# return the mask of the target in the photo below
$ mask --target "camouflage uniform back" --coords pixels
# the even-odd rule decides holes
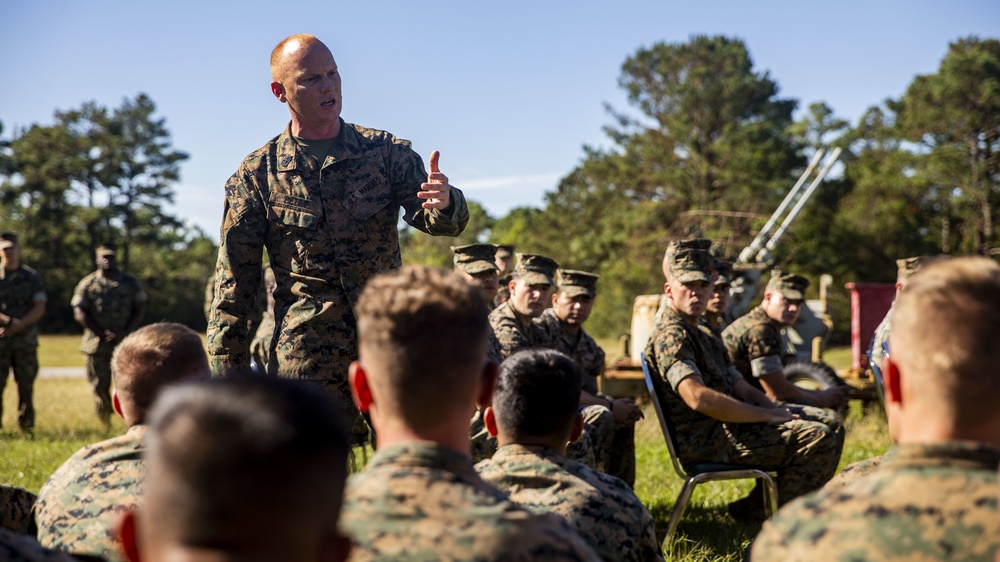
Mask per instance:
[[[970,442],[950,442],[934,445],[902,445],[891,451],[876,471],[845,486],[828,487],[799,499],[784,508],[765,525],[753,544],[752,558],[759,561],[816,562],[851,560],[891,561],[938,560],[991,562],[1000,545],[1000,512],[997,495],[997,467],[1000,462],[1000,449]]]
[[[476,473],[468,457],[446,447],[425,442],[393,446],[379,450],[364,471],[349,478],[341,524],[355,545],[350,559],[356,561],[430,561],[553,560],[557,561],[600,560],[595,553],[560,519],[553,515],[534,515],[511,502],[506,495],[485,483]]]
[[[593,470],[581,463],[569,459],[550,449],[534,446],[508,445],[499,449],[492,459],[477,464],[476,469],[486,482],[510,494],[510,499],[536,513],[554,512],[562,517],[604,560],[639,561],[663,561],[656,537],[653,519],[646,508],[625,482],[618,478]]]
[[[73,553],[100,557],[110,562],[119,561],[124,562],[116,532],[117,517],[126,509],[138,507],[141,495],[141,483],[144,467],[142,456],[147,425],[135,425],[124,435],[85,447],[60,466],[40,491],[36,505],[36,519],[39,541],[43,546]]]

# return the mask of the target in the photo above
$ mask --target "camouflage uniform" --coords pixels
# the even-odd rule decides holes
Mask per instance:
[[[12,338],[0,338],[0,395],[2,395],[11,369],[18,389],[18,425],[23,430],[31,430],[34,426],[35,413],[33,403],[33,385],[38,373],[38,363],[37,354],[38,338],[37,327],[33,324]],[[36,271],[22,263],[12,271],[0,266],[0,312],[14,318],[21,319],[31,311],[37,302],[45,302],[47,298],[41,278]],[[0,416],[2,416],[2,404],[0,404]]]
[[[871,362],[881,369],[883,360],[884,351],[883,344],[888,341],[889,334],[891,329],[894,302],[874,332],[867,354]],[[917,256],[897,260],[897,280],[903,280],[907,279],[919,271],[924,266],[939,258],[932,256]]]
[[[39,544],[35,538],[29,535],[17,533],[5,528],[0,528],[0,561],[7,562],[72,562],[78,560],[67,554],[46,549]]]
[[[476,473],[469,458],[447,447],[427,442],[414,442],[380,449],[362,472],[348,479],[341,525],[354,544],[350,560],[406,561],[509,560],[599,560],[596,554],[560,519],[553,515],[534,515],[511,502],[506,495],[485,483]]]
[[[613,414],[607,407],[600,405],[581,406],[587,432],[592,442],[596,467],[602,471],[622,479],[631,486],[635,479],[634,423],[616,429]],[[540,336],[541,345],[561,352],[570,357],[581,370],[583,384],[581,390],[609,401],[613,398],[599,392],[597,379],[603,374],[605,366],[605,353],[582,327],[577,334],[572,334],[563,329],[554,309],[549,308],[533,322]],[[584,462],[576,448],[580,446],[579,442],[568,450],[568,457]]]
[[[489,320],[495,339],[499,345],[501,354],[504,359],[517,351],[539,346],[541,342],[537,328],[533,324],[531,318],[525,318],[515,311],[509,299],[494,309],[489,316]]]
[[[0,485],[0,527],[12,530],[16,532],[34,535],[34,522],[32,516],[32,510],[37,497],[36,495],[24,489],[6,485]]]
[[[773,322],[762,307],[758,306],[745,315],[737,319],[722,332],[722,339],[732,363],[748,383],[763,392],[763,387],[759,380],[760,375],[778,372],[783,370],[786,347],[782,338],[779,327]]]
[[[717,462],[768,467],[777,472],[779,502],[783,503],[819,487],[833,476],[839,460],[840,442],[833,429],[823,423],[806,419],[794,419],[780,424],[762,423],[726,423],[695,411],[681,398],[677,388],[688,377],[699,376],[707,388],[728,396],[733,396],[733,389],[743,378],[732,368],[728,358],[714,339],[696,325],[689,323],[669,305],[658,313],[644,354],[653,377],[654,388],[673,426],[679,460],[684,465],[700,462]],[[710,267],[707,239],[671,243],[666,257],[672,272],[679,282],[709,281]],[[804,412],[803,407],[789,407],[795,414]]]
[[[36,519],[39,541],[43,546],[82,555],[97,556],[110,561],[124,561],[116,533],[117,519],[124,510],[137,507],[141,499],[141,480],[144,470],[142,458],[147,425],[135,425],[124,435],[85,447],[60,466],[40,491],[36,505]]]
[[[615,477],[595,471],[581,463],[566,458],[553,450],[538,446],[515,445],[502,446],[492,458],[476,465],[476,470],[486,482],[510,494],[510,499],[536,513],[554,512],[564,518],[570,525],[604,560],[645,561],[663,560],[650,513],[626,483]]]
[[[317,380],[340,398],[349,420],[357,415],[347,381],[347,367],[357,356],[356,322],[352,309],[366,281],[379,272],[401,267],[397,227],[400,208],[406,209],[402,218],[411,226],[433,235],[458,236],[468,222],[468,209],[462,191],[453,188],[450,193],[451,205],[446,211],[423,209],[417,194],[428,177],[421,160],[408,143],[387,133],[341,121],[341,133],[322,165],[306,154],[292,136],[290,128],[247,157],[227,183],[216,276],[216,295],[208,332],[208,350],[214,374],[249,365],[248,323],[255,291],[260,287],[262,251],[266,247],[276,279],[274,316],[277,327],[268,371],[284,377]]]
[[[124,338],[134,311],[148,302],[148,296],[135,277],[125,272],[119,271],[113,275],[103,276],[100,271],[95,271],[83,278],[77,285],[72,296],[71,305],[85,311],[99,326],[117,333]],[[80,349],[87,357],[86,362],[88,379],[94,392],[95,409],[101,420],[107,420],[114,412],[111,400],[110,389],[112,379],[111,368],[111,356],[119,341],[108,342],[85,326]]]
[[[478,408],[470,422],[470,454],[473,462],[478,462],[490,458],[497,451],[498,445],[497,438],[489,434],[485,426],[484,415],[483,410]]]
[[[251,357],[261,369],[265,369],[270,361],[270,349],[273,338],[275,327],[275,323],[273,311],[265,310],[253,338],[250,349]]]
[[[844,487],[858,480],[866,477],[878,469],[881,465],[884,459],[884,455],[858,461],[847,466],[839,472],[828,482],[824,486],[824,490],[832,490]]]
[[[1000,462],[1000,449],[970,442],[948,442],[937,444],[911,444],[898,446],[888,454],[879,470],[844,487],[822,490],[804,497],[783,508],[763,528],[753,544],[752,558],[761,561],[780,560],[784,562],[804,561],[815,562],[851,560],[952,560],[992,562],[1000,543],[1000,512],[997,495],[997,467]]]

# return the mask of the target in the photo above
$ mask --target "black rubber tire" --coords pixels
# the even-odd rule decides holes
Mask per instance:
[[[798,386],[810,390],[823,390],[836,386],[848,386],[829,365],[822,363],[796,361],[784,366],[784,372],[786,379]],[[848,404],[846,403],[836,412],[843,418],[848,413]]]

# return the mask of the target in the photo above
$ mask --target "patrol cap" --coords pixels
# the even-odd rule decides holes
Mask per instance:
[[[592,298],[596,295],[596,285],[599,278],[599,275],[583,271],[575,270],[568,270],[560,269],[558,272],[558,284],[560,291],[570,297],[586,295]]]
[[[505,259],[513,256],[514,245],[496,245],[495,257]]]
[[[0,249],[12,247],[18,245],[18,238],[16,234],[8,232],[0,233]]]
[[[518,262],[514,271],[515,275],[530,285],[546,284],[555,285],[554,277],[558,268],[558,263],[548,257],[536,254],[531,254],[517,253]]]
[[[729,261],[716,257],[713,261],[713,268],[716,272],[717,275],[715,285],[732,284],[732,266]]]
[[[103,244],[96,247],[95,254],[98,256],[116,256],[116,249],[114,245],[110,244]]]
[[[697,281],[710,282],[712,258],[709,252],[712,242],[706,239],[690,239],[670,242],[665,253],[664,260],[672,276],[680,283],[687,283]]]
[[[451,246],[454,256],[453,258],[455,267],[471,275],[491,270],[496,271],[499,269],[495,263],[494,258],[496,247],[491,244],[470,244],[459,246]]]
[[[898,279],[907,279],[919,271],[919,270],[939,258],[932,256],[916,256],[907,258],[899,259],[896,262],[898,271],[897,276]]]
[[[788,273],[783,274],[777,273],[772,276],[767,285],[767,289],[776,291],[787,299],[800,301],[805,299],[805,291],[810,284],[808,279],[800,275]]]

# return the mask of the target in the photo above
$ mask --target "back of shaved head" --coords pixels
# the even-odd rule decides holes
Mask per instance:
[[[286,55],[300,50],[313,45],[320,45],[326,48],[325,44],[312,34],[295,34],[287,37],[278,44],[272,51],[270,59],[270,67],[272,79],[277,82],[281,82],[283,78],[283,72],[282,67]]]

